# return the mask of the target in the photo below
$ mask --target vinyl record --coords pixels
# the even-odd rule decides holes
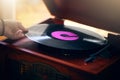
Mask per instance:
[[[71,54],[80,53],[78,54],[90,52],[91,50],[91,53],[94,49],[94,51],[97,50],[103,46],[107,44],[107,40],[105,38],[98,34],[94,32],[84,29],[72,26],[63,25],[55,24],[39,24],[34,26],[33,26],[29,28],[29,32],[26,35],[27,37],[33,41],[34,41],[40,44],[41,45],[48,47],[53,51],[57,50],[58,52],[62,51],[61,53],[67,52]]]

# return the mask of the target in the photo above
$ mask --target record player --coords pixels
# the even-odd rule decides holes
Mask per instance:
[[[113,13],[106,15],[103,11],[108,9],[109,8],[102,4],[105,1],[101,2],[103,8],[104,6],[104,9],[100,9],[101,5],[95,5],[99,2],[95,1],[83,1],[79,0],[75,1],[71,0],[43,0],[49,10],[51,14],[55,16],[55,18],[51,18],[49,19],[39,23],[29,28],[29,32],[26,35],[26,37],[15,41],[7,39],[1,42],[0,43],[0,50],[5,54],[1,54],[2,71],[1,75],[7,75],[6,79],[9,80],[9,79],[14,80],[87,80],[91,79],[96,80],[111,80],[119,78],[117,73],[120,72],[119,66],[120,52],[120,45],[119,47],[120,41],[120,37],[119,33],[120,33],[118,18],[114,18],[112,17]],[[108,37],[104,37],[98,34],[91,31],[73,26],[64,25],[64,19],[72,20],[73,21],[84,24],[96,27],[105,30],[114,32],[116,34],[108,33]],[[118,15],[114,13],[115,17]],[[115,10],[119,12],[117,9]],[[107,2],[106,5],[108,5]]]

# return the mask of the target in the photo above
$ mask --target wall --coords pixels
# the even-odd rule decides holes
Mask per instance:
[[[17,0],[0,0],[0,14],[1,18],[6,19],[10,19],[15,20],[15,12],[16,14],[15,7],[15,1]]]

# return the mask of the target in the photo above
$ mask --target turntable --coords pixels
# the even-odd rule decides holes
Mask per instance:
[[[50,11],[52,15],[55,15],[55,19],[51,18],[45,21],[32,26],[29,29],[29,31],[26,35],[26,37],[15,41],[11,40],[8,39],[2,42],[0,42],[0,48],[5,55],[2,56],[6,57],[2,60],[4,61],[5,59],[5,73],[4,74],[8,76],[8,80],[10,78],[13,80],[17,80],[18,78],[21,80],[32,80],[30,79],[41,80],[90,80],[88,79],[99,80],[107,80],[111,79],[112,80],[118,77],[116,73],[118,71],[119,73],[119,63],[120,55],[119,57],[120,50],[119,52],[120,46],[117,44],[120,44],[120,37],[119,35],[120,31],[118,26],[111,26],[111,22],[104,18],[103,22],[101,17],[97,17],[86,13],[87,11],[91,10],[89,7],[89,10],[83,8],[84,4],[83,6],[81,3],[85,3],[79,0],[75,2],[72,0],[69,1],[65,0],[61,0],[59,3],[59,0],[44,0],[44,2]],[[64,19],[67,19],[99,28],[106,30],[112,31],[118,33],[117,35],[113,34],[109,34],[106,38],[92,31],[81,28],[76,27],[74,26],[64,25]],[[70,4],[66,6],[65,5],[66,3]],[[80,6],[81,8],[78,7]]]
[[[60,24],[62,25],[58,24],[39,24],[34,26],[30,28],[29,27],[29,31],[26,35],[27,37],[33,41],[37,42],[38,43],[43,47],[45,47],[43,48],[48,47],[45,49],[48,50],[47,48],[48,48],[52,51],[54,52],[52,53],[61,54],[65,55],[64,54],[72,55],[79,54],[77,55],[86,54],[89,52],[89,54],[94,52],[95,51],[96,51],[102,47],[103,47],[108,44],[107,43],[108,41],[103,37],[99,35],[98,34],[88,30],[80,28],[76,29],[78,28],[71,26],[67,26]]]

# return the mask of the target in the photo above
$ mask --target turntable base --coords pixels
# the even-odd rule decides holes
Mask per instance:
[[[9,60],[8,59],[9,64],[6,66],[10,68],[11,67],[10,63],[13,65],[15,65],[16,64],[16,60],[18,65],[18,63],[20,64],[24,64],[24,67],[28,67],[27,68],[31,66],[31,65],[35,63],[46,64],[57,70],[61,75],[66,75],[61,77],[66,77],[66,80],[86,80],[100,78],[102,80],[104,80],[105,78],[106,77],[102,77],[106,75],[110,72],[105,73],[107,72],[105,71],[111,71],[111,69],[110,67],[114,65],[119,59],[119,56],[113,56],[110,58],[105,58],[99,57],[91,63],[86,64],[84,61],[85,57],[81,58],[74,58],[70,57],[70,58],[65,57],[61,57],[47,54],[41,53],[38,47],[38,44],[32,41],[27,38],[23,38],[23,39],[17,41],[13,41],[11,42],[10,40],[6,40],[7,43],[1,42],[0,46],[4,46],[5,47],[0,47],[2,51],[8,55],[7,57]],[[11,69],[15,70],[20,68],[17,66],[12,66],[13,68]],[[26,68],[21,72],[21,70],[19,71],[17,71],[21,73],[21,75],[25,70],[26,72]],[[107,78],[110,78],[110,76],[109,77],[107,76],[105,80],[109,80]],[[19,75],[19,73],[14,73],[17,75]],[[108,74],[110,75],[115,74],[116,73],[112,73],[112,74]],[[6,44],[9,43],[13,45]],[[43,67],[42,69],[44,69]],[[58,78],[57,80],[59,80]]]

